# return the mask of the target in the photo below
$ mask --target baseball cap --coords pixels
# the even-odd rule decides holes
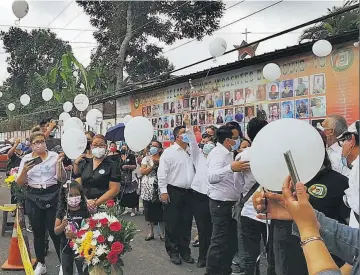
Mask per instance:
[[[340,141],[344,140],[348,137],[354,134],[358,136],[359,136],[359,120],[356,121],[348,127],[347,131],[346,131],[336,138]]]

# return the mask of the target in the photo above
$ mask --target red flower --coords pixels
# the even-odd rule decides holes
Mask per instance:
[[[117,241],[113,243],[111,247],[111,252],[117,252],[115,253],[120,254],[122,253],[124,249],[124,245],[118,241]]]
[[[77,238],[81,238],[87,231],[88,230],[83,230],[85,229],[78,231],[77,234]]]
[[[108,222],[109,222],[107,218],[104,218],[99,220],[102,226],[107,226]]]
[[[98,222],[97,220],[90,219],[89,222],[89,226],[92,231],[96,226]]]
[[[107,259],[110,264],[116,264],[118,260],[118,256],[116,252],[112,252],[112,251],[107,255]]]
[[[105,237],[103,235],[99,235],[97,239],[97,242],[101,244],[105,242]]]
[[[117,232],[121,230],[122,226],[120,223],[121,222],[114,222],[109,225],[111,226],[109,226],[111,231],[113,232]]]
[[[74,245],[73,241],[70,241],[69,243],[69,247],[72,248],[74,247]]]
[[[113,200],[109,200],[106,202],[106,206],[109,208],[116,206],[115,205],[115,201]]]

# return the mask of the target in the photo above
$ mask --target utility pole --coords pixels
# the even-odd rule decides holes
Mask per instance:
[[[249,31],[248,33],[247,28],[245,28],[245,32],[241,33],[245,35],[245,42],[248,42],[248,38],[247,40],[248,37],[248,34],[252,33],[250,32]]]

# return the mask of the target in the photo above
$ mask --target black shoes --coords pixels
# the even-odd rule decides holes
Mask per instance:
[[[45,243],[45,248],[44,255],[47,256],[48,255],[49,247],[49,240],[46,240]]]
[[[187,263],[192,264],[195,262],[193,258],[192,258],[190,254],[183,255],[180,257],[179,255],[175,254],[174,254],[170,256],[170,259],[173,264],[178,265],[179,265],[183,262]]]
[[[197,264],[197,268],[202,268],[206,267],[206,261],[202,260],[198,260]]]
[[[197,240],[195,240],[192,245],[194,247],[199,247],[199,241]]]
[[[195,262],[193,258],[192,258],[190,254],[184,254],[186,255],[182,255],[181,258],[185,263],[193,264]]]
[[[175,255],[171,255],[170,258],[171,262],[176,265],[180,265],[182,263],[181,259],[179,255],[173,254]]]

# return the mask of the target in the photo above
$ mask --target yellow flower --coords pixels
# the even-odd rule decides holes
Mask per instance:
[[[90,244],[89,244],[85,247],[84,252],[84,257],[89,263],[91,260],[94,256],[96,251],[96,247]]]
[[[10,176],[5,179],[5,183],[10,183],[15,182],[15,177],[16,176],[12,175]]]

